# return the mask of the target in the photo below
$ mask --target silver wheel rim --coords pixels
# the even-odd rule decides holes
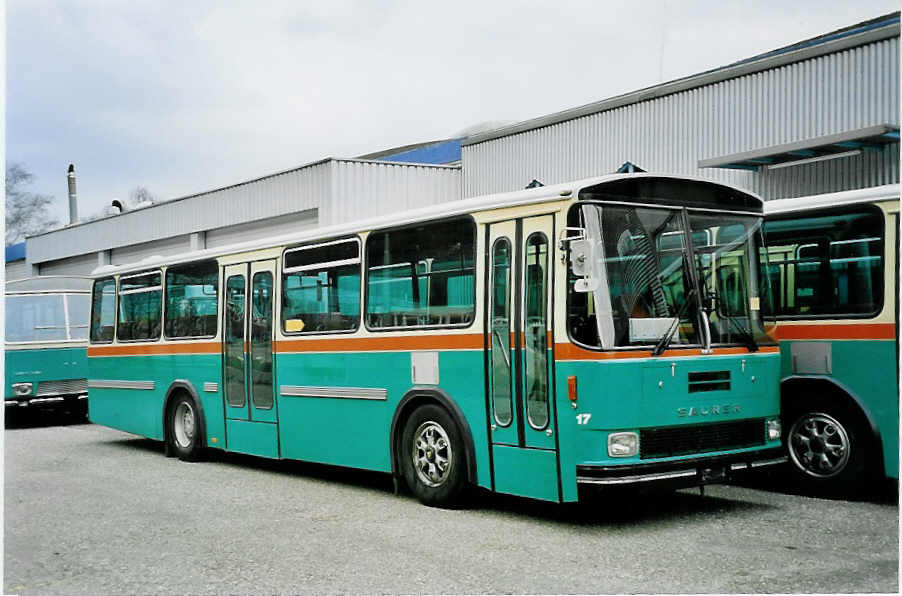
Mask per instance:
[[[412,449],[412,461],[418,477],[421,482],[430,487],[438,487],[445,483],[453,469],[454,461],[450,441],[447,434],[441,425],[433,421],[426,421],[419,426],[414,433]]]
[[[173,421],[175,441],[179,447],[186,448],[190,446],[193,440],[195,432],[195,417],[193,408],[187,401],[183,401],[178,404],[174,413]]]
[[[801,417],[792,427],[789,434],[789,453],[794,464],[805,473],[816,478],[828,478],[839,474],[847,465],[851,449],[849,437],[842,425],[829,415],[821,413],[810,413]]]

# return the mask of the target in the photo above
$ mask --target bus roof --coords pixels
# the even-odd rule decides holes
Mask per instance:
[[[761,202],[761,198],[749,191],[736,186],[699,177],[683,175],[644,173],[630,173],[599,176],[579,180],[516,191],[479,196],[401,212],[354,222],[311,229],[209,249],[195,251],[169,256],[152,256],[135,263],[99,266],[92,273],[93,278],[154,268],[161,266],[209,259],[230,254],[335,237],[365,231],[399,226],[420,221],[425,221],[467,214],[473,212],[568,199],[577,196],[580,189],[601,183],[630,178],[660,178],[689,180],[718,185],[750,196]]]
[[[11,280],[6,282],[6,293],[43,292],[90,292],[93,278],[86,276],[62,276],[48,275],[16,280]]]
[[[809,210],[815,208],[839,206],[861,203],[867,203],[894,199],[898,201],[900,197],[900,183],[855,190],[838,192],[794,198],[766,201],[764,205],[765,215],[770,215]]]

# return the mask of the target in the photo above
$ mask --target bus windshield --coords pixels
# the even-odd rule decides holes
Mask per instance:
[[[739,344],[753,346],[766,339],[759,315],[757,266],[758,248],[761,244],[761,217],[687,210],[671,207],[594,204],[581,204],[578,226],[585,230],[586,239],[594,247],[591,276],[600,282],[590,292],[580,293],[575,290],[576,277],[570,274],[569,325],[572,338],[578,343],[593,347],[612,348],[633,346]]]

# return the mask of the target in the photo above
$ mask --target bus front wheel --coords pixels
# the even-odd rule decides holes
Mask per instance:
[[[820,404],[808,403],[803,407],[796,409],[790,419],[789,431],[786,438],[791,470],[797,482],[805,491],[819,496],[852,497],[870,482],[874,460],[867,429],[854,413],[834,403]]]
[[[408,418],[401,436],[400,453],[402,473],[409,488],[423,504],[440,507],[452,507],[460,505],[466,488],[466,456],[460,430],[447,411],[438,406],[429,404],[418,408]]]
[[[202,440],[200,436],[200,415],[196,403],[189,395],[182,393],[175,397],[168,411],[167,422],[167,440],[171,452],[183,461],[197,461],[200,457],[202,446]]]

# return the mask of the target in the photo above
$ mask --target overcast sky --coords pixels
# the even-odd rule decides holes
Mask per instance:
[[[710,69],[897,10],[899,0],[657,1],[432,2],[348,1],[71,1],[7,0],[7,161],[22,163],[37,176],[32,190],[56,196],[56,217],[67,219],[66,167],[72,161],[77,166],[80,215],[98,212],[114,198],[124,198],[140,184],[164,200],[279,171],[328,156],[351,157],[395,146],[448,137],[483,121],[518,121],[547,114]]]

